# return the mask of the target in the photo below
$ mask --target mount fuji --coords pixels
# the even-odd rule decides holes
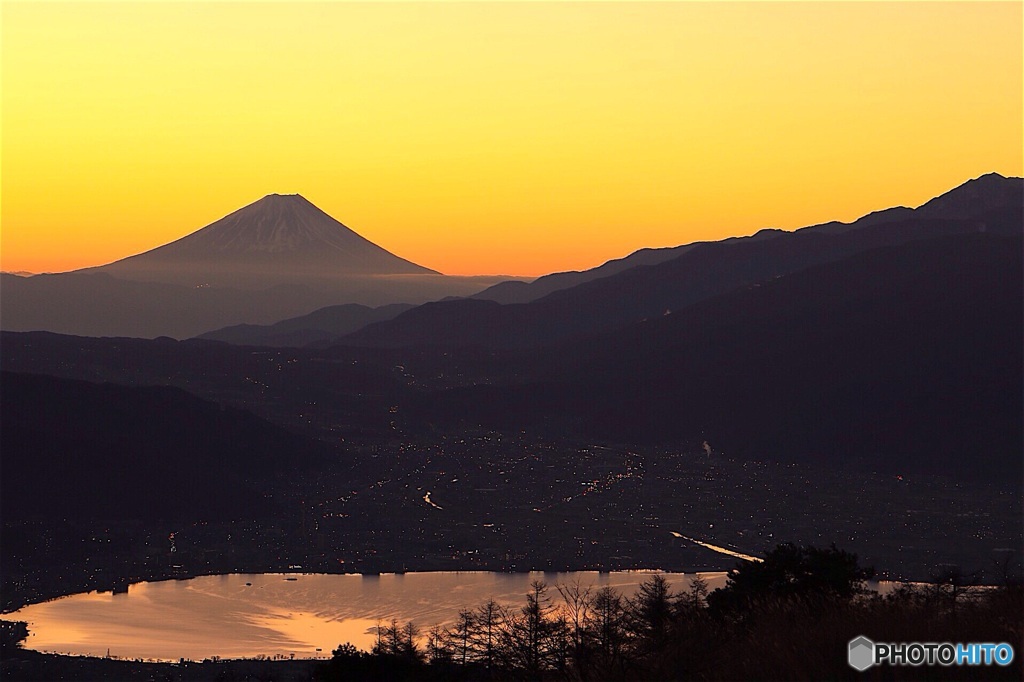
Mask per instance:
[[[356,276],[405,275],[439,275],[435,271],[401,258],[369,241],[329,215],[300,195],[270,194],[180,239],[149,251],[81,272],[105,273],[118,278],[195,286],[214,284],[247,288],[260,288],[282,284],[307,283]]]

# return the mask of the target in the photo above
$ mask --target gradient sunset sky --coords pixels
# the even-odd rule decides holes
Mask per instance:
[[[179,2],[57,3],[2,2],[2,175],[0,265],[4,270],[59,271],[106,263],[177,239],[268,193],[299,193],[362,235],[405,258],[449,274],[538,274],[591,267],[634,250],[853,218],[892,205],[915,205],[985,172],[1022,176],[1024,101],[1022,3],[942,2],[377,3]]]

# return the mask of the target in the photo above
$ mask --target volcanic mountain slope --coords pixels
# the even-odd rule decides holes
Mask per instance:
[[[324,212],[298,194],[288,195],[271,194],[181,239],[149,251],[89,270],[128,279],[194,285],[209,284],[211,279],[237,286],[266,286],[308,278],[332,278],[356,275],[437,275],[437,272],[403,259],[370,242]]]
[[[852,224],[832,223],[791,232],[765,231],[754,236],[693,245],[675,258],[651,265],[643,265],[556,291],[529,303],[501,305],[487,300],[444,301],[415,308],[390,321],[373,324],[340,340],[351,345],[386,347],[435,346],[450,348],[473,346],[496,348],[529,348],[603,332],[671,312],[712,297],[824,263],[833,262],[867,250],[951,234],[983,232],[1020,236],[1024,217],[1024,180],[991,174],[968,182],[917,209],[898,208],[872,214]]]

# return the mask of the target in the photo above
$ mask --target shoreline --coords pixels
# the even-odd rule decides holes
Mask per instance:
[[[274,567],[263,569],[216,569],[197,571],[175,571],[131,576],[97,583],[93,581],[83,580],[77,586],[70,589],[49,590],[31,595],[24,594],[4,595],[4,605],[0,612],[0,619],[9,620],[8,616],[27,606],[44,603],[80,594],[95,592],[112,592],[123,586],[130,586],[142,583],[173,581],[185,581],[203,577],[225,575],[345,575],[378,576],[417,573],[499,573],[503,574],[556,573],[623,573],[634,572],[641,573],[652,572],[686,574],[726,573],[730,568],[709,567],[687,571],[645,566],[637,567],[596,568],[591,566],[547,568],[497,568],[474,566],[469,568],[411,568],[367,571],[291,570]]]

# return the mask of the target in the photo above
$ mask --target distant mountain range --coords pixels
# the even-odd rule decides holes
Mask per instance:
[[[493,301],[501,304],[520,303],[527,303],[559,290],[566,289],[600,278],[610,276],[641,265],[652,265],[676,258],[694,247],[695,243],[680,246],[656,249],[641,249],[623,258],[609,261],[595,268],[583,271],[560,272],[542,276],[531,282],[513,281],[501,282],[469,298]]]
[[[971,219],[987,211],[997,210],[1020,202],[1020,182],[992,173],[968,182],[952,191],[928,202],[917,209],[898,207],[875,212],[851,223],[833,222],[801,228],[821,233],[836,234],[869,226],[906,219],[910,217],[937,219]],[[596,268],[578,272],[564,272],[547,275],[528,283],[516,281],[502,282],[470,297],[494,301],[502,304],[531,302],[553,292],[619,273],[637,266],[654,265],[677,258],[702,243],[667,248],[639,250],[624,258],[612,260]],[[727,239],[726,244],[736,240],[755,241],[772,238],[786,232],[776,229],[765,229],[750,237]]]
[[[696,244],[651,254],[645,251],[585,273],[565,273],[528,284],[500,285],[470,299],[431,303],[403,313],[392,320],[373,324],[340,340],[346,344],[393,348],[423,345],[451,348],[469,346],[496,348],[526,348],[592,335],[670,313],[712,297],[821,264],[838,261],[863,251],[949,235],[983,232],[1000,235],[1019,235],[1023,227],[1024,181],[992,174],[970,181],[916,209],[899,208],[872,214],[850,224],[832,223],[791,232],[763,231],[751,237]],[[506,301],[511,291],[527,303],[502,305],[488,299],[488,291],[496,291]],[[547,293],[530,301],[530,292]],[[624,267],[635,258],[634,267]]]
[[[398,303],[417,304],[446,297],[470,295],[507,277],[450,277],[405,260],[366,240],[298,195],[269,195],[179,240],[144,253],[101,266],[67,273],[22,277],[5,273],[0,276],[4,295],[0,301],[0,322],[7,331],[43,330],[92,336],[187,337],[229,325],[271,323],[308,313],[322,307],[347,303],[376,306]]]

